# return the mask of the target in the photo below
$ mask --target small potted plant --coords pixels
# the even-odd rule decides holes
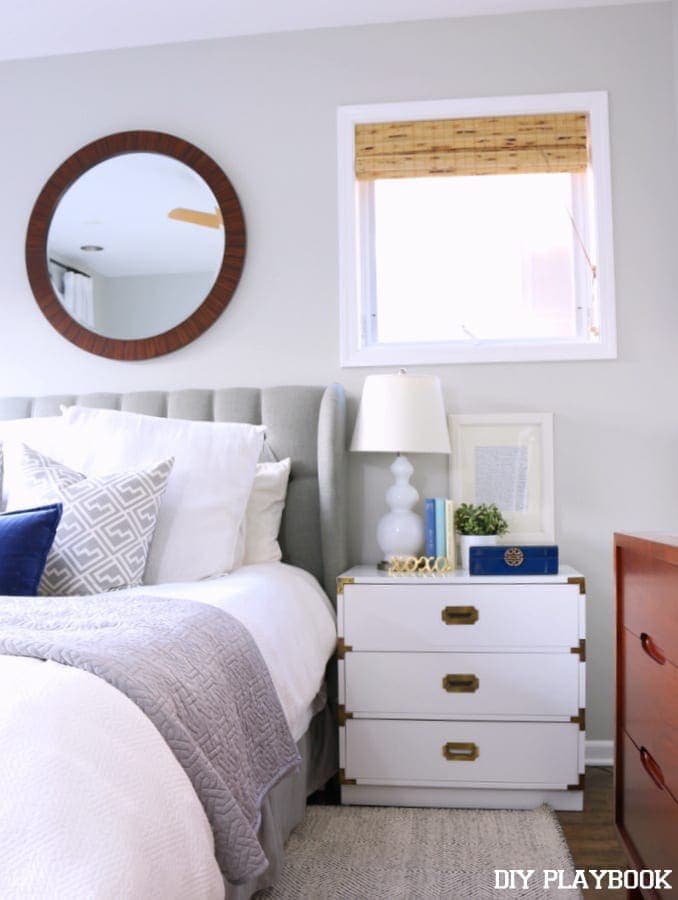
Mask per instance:
[[[460,537],[460,558],[461,566],[465,571],[469,571],[469,551],[471,546],[496,544],[498,536],[508,532],[508,524],[496,504],[475,504],[462,503],[455,512],[455,528]]]

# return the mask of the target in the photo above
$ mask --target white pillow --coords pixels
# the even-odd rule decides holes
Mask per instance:
[[[55,417],[40,417],[0,421],[0,443],[2,447],[4,462],[4,473],[1,481],[2,493],[0,501],[0,511],[27,508],[28,504],[24,502],[22,495],[24,482],[21,461],[21,444],[26,444],[45,454],[57,459],[63,458],[66,430],[62,416]]]
[[[263,563],[279,561],[282,557],[278,537],[285,501],[292,460],[288,458],[278,462],[261,463],[257,465],[255,479],[247,506],[244,523],[244,551],[242,563],[247,564]]]
[[[174,466],[160,512],[144,578],[146,584],[192,581],[229,572],[238,564],[235,556],[239,528],[244,515],[264,437],[264,427],[237,423],[218,423],[159,418],[131,413],[73,406],[64,410],[64,420],[71,436],[67,443],[69,454],[67,464],[87,474],[100,476],[150,463],[169,454],[175,458]]]

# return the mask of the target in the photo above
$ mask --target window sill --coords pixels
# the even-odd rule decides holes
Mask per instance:
[[[358,348],[342,347],[340,364],[342,368],[412,365],[428,365],[568,361],[603,360],[617,359],[616,341],[610,340],[593,343],[575,342],[537,342],[511,343],[496,341],[453,343],[423,343],[375,344]]]

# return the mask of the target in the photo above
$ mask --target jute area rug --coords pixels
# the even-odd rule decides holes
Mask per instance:
[[[310,806],[304,823],[292,833],[286,846],[286,865],[276,886],[256,895],[259,900],[409,900],[459,900],[556,897],[581,898],[579,890],[544,889],[544,869],[564,869],[565,883],[572,884],[573,862],[555,814],[546,806],[530,811],[498,810],[467,810]],[[536,869],[527,889],[495,889],[495,869]]]

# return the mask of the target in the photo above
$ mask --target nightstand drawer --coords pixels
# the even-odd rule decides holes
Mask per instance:
[[[578,715],[580,705],[580,660],[578,655],[567,653],[479,653],[473,654],[453,653],[349,652],[345,657],[346,709],[354,714],[423,718],[431,716],[454,716],[465,718],[480,716],[510,719],[527,716],[568,718]]]
[[[522,787],[564,789],[579,782],[578,764],[580,733],[576,724],[555,723],[441,722],[351,719],[346,722],[345,777],[367,784],[432,785],[463,785],[481,787]]]
[[[343,632],[345,643],[357,651],[377,651],[458,650],[528,648],[532,650],[567,649],[578,646],[580,637],[580,603],[582,599],[577,584],[467,584],[457,585],[428,583],[406,584],[394,580],[387,585],[365,584],[346,584],[343,598]]]

